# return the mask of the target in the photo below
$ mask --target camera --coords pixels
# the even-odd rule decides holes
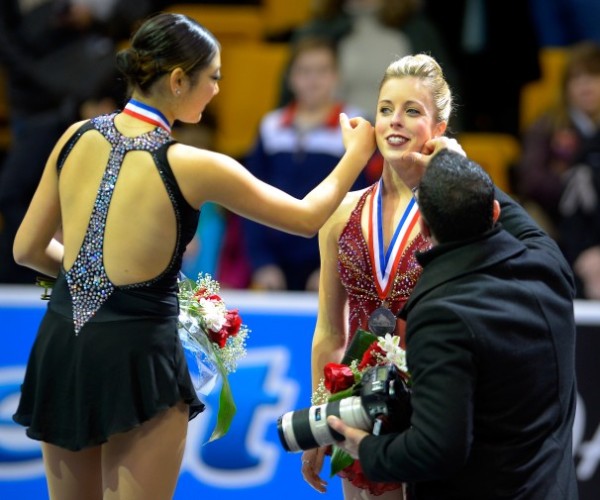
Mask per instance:
[[[394,431],[399,432],[408,428],[410,419],[410,392],[398,369],[392,364],[374,366],[364,371],[361,382],[356,385],[352,396],[324,404],[286,413],[278,419],[278,435],[284,449],[289,452],[297,452],[331,444],[335,442],[344,440],[344,436],[332,429],[326,422],[328,416],[332,415],[338,417],[347,425],[377,434]]]

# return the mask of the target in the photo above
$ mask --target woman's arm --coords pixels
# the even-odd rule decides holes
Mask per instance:
[[[340,122],[347,150],[335,169],[316,187],[301,200],[297,199],[278,189],[256,178],[238,162],[224,155],[178,145],[169,151],[169,159],[172,165],[176,165],[176,176],[186,199],[195,206],[200,206],[207,201],[213,201],[242,216],[268,226],[294,234],[309,237],[314,236],[340,203],[374,152],[375,144],[373,128],[369,122],[360,118],[348,119],[346,115],[341,115]]]
[[[56,144],[47,161],[39,184],[28,209],[15,237],[13,245],[13,255],[16,263],[23,266],[28,267],[45,275],[54,277],[58,275],[64,252],[63,244],[54,238],[61,225],[61,217],[58,187],[57,159],[60,152],[65,143],[80,126],[82,122],[71,125]]]
[[[311,361],[312,387],[314,393],[324,374],[323,370],[326,363],[341,361],[344,351],[347,334],[346,293],[341,283],[337,269],[338,251],[338,239],[343,227],[346,223],[355,200],[352,192],[345,199],[340,206],[319,232],[319,243],[321,259],[321,269],[319,287],[319,298],[317,322],[313,336]],[[327,446],[305,451],[302,455],[302,473],[305,480],[316,490],[322,493],[326,492],[327,481],[320,477]]]
[[[347,337],[347,313],[346,309],[347,295],[341,283],[338,271],[338,240],[342,230],[349,216],[350,210],[348,200],[354,198],[350,194],[319,233],[319,246],[321,258],[321,268],[319,286],[318,315],[312,342],[311,368],[313,392],[324,375],[323,368],[329,362],[340,362],[343,356]]]

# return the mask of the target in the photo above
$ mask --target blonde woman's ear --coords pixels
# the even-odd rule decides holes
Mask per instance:
[[[434,137],[440,137],[444,135],[446,131],[447,127],[447,122],[443,121],[444,122],[440,122],[435,126]]]

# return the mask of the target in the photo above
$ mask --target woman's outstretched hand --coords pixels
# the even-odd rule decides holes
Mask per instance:
[[[361,117],[350,118],[344,113],[340,113],[340,125],[342,133],[344,145],[348,153],[360,155],[361,153],[364,157],[365,166],[375,151],[376,146],[374,128],[369,121]]]

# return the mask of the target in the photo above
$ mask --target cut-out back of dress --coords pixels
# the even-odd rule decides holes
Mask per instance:
[[[89,222],[81,246],[73,263],[64,273],[72,300],[74,328],[76,335],[109,298],[117,287],[110,280],[104,266],[104,242],[107,216],[114,190],[125,156],[132,151],[144,151],[151,154],[158,169],[174,208],[177,224],[177,233],[176,244],[171,261],[166,269],[157,277],[145,282],[122,286],[117,288],[136,288],[166,282],[172,285],[179,270],[183,251],[193,235],[198,221],[199,212],[188,205],[180,191],[166,158],[166,151],[174,141],[166,131],[159,128],[135,137],[124,136],[116,128],[114,122],[115,114],[94,118],[82,126],[67,143],[59,156],[57,167],[60,173],[68,154],[83,134],[90,130],[96,130],[108,141],[111,147],[108,160],[97,192]]]

